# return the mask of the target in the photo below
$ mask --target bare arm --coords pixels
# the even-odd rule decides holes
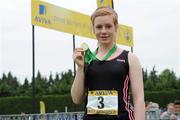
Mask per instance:
[[[129,53],[128,57],[129,59],[129,71],[131,86],[133,98],[134,110],[134,114],[135,120],[144,120],[145,118],[145,111],[144,94],[143,80],[142,73],[142,68],[138,59],[133,53]]]
[[[71,89],[71,93],[72,99],[75,104],[79,104],[83,101],[84,97],[84,63],[83,54],[83,50],[82,48],[79,48],[75,49],[75,50],[73,54],[73,58],[78,67],[77,70],[75,78]]]

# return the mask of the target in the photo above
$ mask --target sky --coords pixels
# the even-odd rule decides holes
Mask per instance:
[[[143,68],[149,70],[150,72],[154,65],[159,74],[165,69],[167,68],[174,71],[177,77],[180,77],[180,1],[178,0],[114,0],[114,8],[119,16],[118,23],[134,27],[133,28],[134,44],[133,52],[138,56]],[[0,78],[4,72],[5,73],[11,72],[22,84],[26,76],[29,80],[32,75],[32,35],[31,12],[31,0],[1,0],[0,3]],[[73,52],[73,38],[71,34],[66,33],[36,26],[35,27],[35,72],[40,71],[44,77],[58,73],[65,72],[69,69],[73,69],[72,50]],[[75,0],[77,1],[69,0],[42,0],[49,3],[89,15],[96,9],[96,0]],[[78,48],[83,41],[89,44],[91,50],[96,49],[96,40],[83,37],[75,36],[76,41],[76,45]],[[130,50],[130,47],[120,46],[124,49]]]

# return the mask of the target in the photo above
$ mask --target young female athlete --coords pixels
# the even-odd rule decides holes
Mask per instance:
[[[144,120],[145,116],[144,98],[143,82],[142,73],[142,69],[139,61],[136,55],[132,53],[117,47],[116,42],[116,38],[118,23],[118,16],[116,12],[112,9],[108,7],[100,7],[92,14],[91,19],[94,33],[98,41],[98,46],[94,54],[92,53],[88,54],[89,58],[85,60],[84,56],[87,51],[82,48],[76,48],[73,54],[73,58],[78,67],[74,82],[71,89],[71,93],[74,103],[79,104],[83,101],[85,101],[85,111],[84,120]],[[130,86],[133,100],[133,111],[128,99],[128,94]]]

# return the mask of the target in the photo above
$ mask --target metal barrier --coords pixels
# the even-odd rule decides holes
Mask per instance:
[[[69,113],[54,113],[38,114],[32,114],[18,115],[20,114],[16,115],[0,115],[0,120],[82,120],[83,116],[84,113],[82,112],[75,112],[77,113],[71,112],[67,112]]]
[[[81,112],[63,112],[61,113],[54,113],[38,114],[27,114],[19,115],[21,114],[15,115],[0,115],[0,120],[83,120],[83,114],[85,113]],[[160,120],[159,112],[158,114],[156,111],[157,110],[152,110],[147,112],[146,113],[146,119],[144,120]]]

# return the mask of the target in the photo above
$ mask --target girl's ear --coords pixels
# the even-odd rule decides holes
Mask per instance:
[[[91,29],[92,34],[95,34],[94,26],[92,24]]]
[[[93,34],[95,34],[95,31],[93,26],[92,32],[93,30]]]
[[[115,31],[116,33],[118,29],[118,25],[115,25]]]

